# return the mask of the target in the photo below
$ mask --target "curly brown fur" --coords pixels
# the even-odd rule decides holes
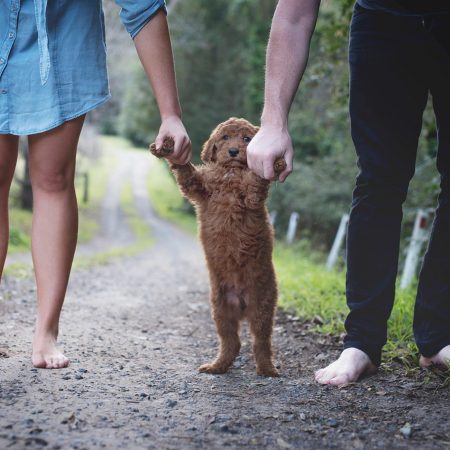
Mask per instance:
[[[216,127],[203,147],[201,155],[204,164],[196,167],[191,164],[184,166],[170,164],[182,193],[196,207],[200,239],[203,245],[210,276],[210,302],[220,341],[220,349],[215,360],[198,368],[201,372],[214,373],[224,373],[232,364],[240,350],[239,325],[243,319],[248,319],[253,339],[253,348],[258,374],[265,376],[279,376],[272,360],[271,338],[277,298],[277,287],[272,261],[273,233],[265,204],[270,183],[259,177],[247,168],[246,146],[258,129],[244,119],[232,118]]]

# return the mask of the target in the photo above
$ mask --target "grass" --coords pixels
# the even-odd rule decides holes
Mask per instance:
[[[12,206],[9,211],[10,233],[8,251],[14,253],[27,251],[30,247],[31,243],[31,231],[32,215],[30,211],[26,211]]]
[[[279,303],[285,309],[291,311],[303,320],[312,320],[317,317],[321,323],[321,331],[328,333],[329,332],[336,334],[341,333],[344,329],[343,325],[346,311],[345,302],[345,280],[341,273],[333,271],[326,271],[324,266],[315,261],[313,257],[307,257],[303,251],[305,247],[298,243],[292,249],[280,244],[276,244],[273,258],[280,290]]]
[[[17,262],[9,265],[4,269],[3,275],[13,278],[20,279],[28,279],[34,277],[33,266],[26,262]]]
[[[186,202],[181,195],[179,190],[173,177],[169,170],[166,162],[162,160],[155,160],[154,164],[150,172],[148,183],[149,194],[154,208],[156,212],[160,217],[179,225],[183,229],[192,234],[196,234],[197,230],[197,226],[195,216],[191,213],[187,207]]]
[[[319,316],[321,325],[316,325],[315,330],[324,333],[330,333],[338,335],[344,331],[344,321],[348,311],[345,296],[345,273],[341,271],[327,271],[323,264],[317,262],[316,258],[302,252],[302,245],[298,244],[290,249],[280,244],[275,247],[274,259],[280,290],[280,306],[294,313],[303,320],[309,321]],[[406,290],[397,289],[396,299],[393,311],[388,324],[388,341],[384,349],[384,359],[388,361],[395,359],[399,360],[408,366],[417,365],[417,348],[414,342],[412,331],[413,311],[415,296],[415,285]]]

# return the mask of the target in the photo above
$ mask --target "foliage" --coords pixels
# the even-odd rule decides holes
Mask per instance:
[[[167,164],[161,160],[155,160],[148,179],[148,183],[149,195],[152,201],[152,205],[158,215],[162,218],[179,224],[182,228],[192,234],[195,234],[197,230],[196,220],[194,216],[192,207],[186,202],[182,198],[179,190],[173,176],[169,170]]]
[[[9,244],[8,251],[13,253],[16,252],[25,251],[29,249],[31,244],[31,212],[12,207],[9,214],[10,227],[9,238]]]
[[[159,114],[156,102],[148,87],[148,81],[144,71],[137,63],[133,65],[126,82],[126,88],[123,100],[121,113],[119,119],[118,129],[122,136],[128,139],[135,145],[148,146],[153,139],[159,127]]]
[[[292,174],[286,183],[273,189],[270,207],[278,209],[278,228],[286,229],[290,211],[300,212],[300,233],[329,246],[342,214],[348,212],[354,182],[357,171],[355,154],[349,128],[348,105],[348,66],[347,61],[348,31],[354,0],[323,0],[311,48],[309,64],[290,113],[290,129],[295,149],[296,172]],[[169,17],[176,64],[178,84],[183,110],[183,118],[193,143],[194,160],[198,160],[201,146],[217,123],[231,116],[243,116],[257,123],[263,102],[265,51],[276,0],[191,0],[175,3]],[[159,118],[156,105],[142,70],[130,63],[110,66],[113,79],[117,70],[128,73],[120,88],[125,90],[116,129],[136,143],[148,145],[158,127]],[[411,190],[406,207],[408,211],[418,207],[433,207],[440,182],[434,167],[436,148],[436,132],[432,110],[429,104],[424,115],[424,126],[418,153],[418,173],[411,185]],[[407,213],[405,235],[409,233],[414,214]]]

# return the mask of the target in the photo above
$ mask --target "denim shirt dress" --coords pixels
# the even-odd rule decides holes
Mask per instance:
[[[107,74],[104,20],[101,0],[0,0],[0,134],[28,135],[47,131],[69,120],[80,116],[102,104],[110,98]],[[121,19],[133,39],[145,25],[161,9],[166,10],[164,0],[115,0],[121,7]]]

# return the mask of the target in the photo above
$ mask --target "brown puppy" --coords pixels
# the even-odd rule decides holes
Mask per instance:
[[[215,360],[200,367],[198,371],[215,374],[225,373],[232,364],[240,350],[239,325],[244,318],[248,319],[253,339],[253,347],[258,375],[275,377],[279,375],[272,361],[271,338],[277,298],[277,288],[272,260],[273,234],[265,204],[270,183],[248,170],[246,151],[248,143],[259,129],[244,119],[232,118],[217,126],[203,147],[201,155],[204,164],[196,167],[191,164],[183,166],[170,164],[183,195],[195,206],[199,227],[199,235],[204,249],[210,277],[210,298],[212,312],[220,339],[220,349]],[[152,144],[151,151],[157,156],[167,156],[172,144],[169,139],[160,150]],[[285,164],[284,159],[276,162],[276,169],[284,170]]]

